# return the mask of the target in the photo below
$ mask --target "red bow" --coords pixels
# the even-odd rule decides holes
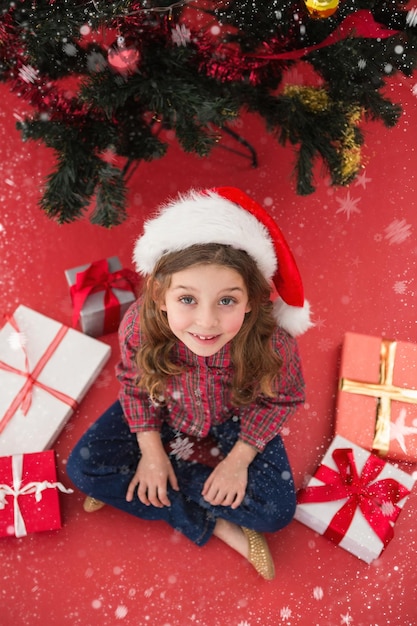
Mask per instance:
[[[271,60],[293,60],[298,59],[318,49],[329,46],[342,40],[349,37],[354,37],[378,39],[384,39],[399,33],[399,30],[390,29],[375,21],[375,20],[370,10],[362,9],[346,17],[328,37],[320,43],[299,49],[277,53],[258,53],[245,55],[248,57],[253,57]]]
[[[61,326],[58,332],[49,345],[47,349],[35,366],[30,372],[29,360],[27,352],[24,346],[21,347],[25,358],[25,370],[19,370],[1,361],[0,362],[0,369],[25,377],[27,380],[0,421],[0,432],[2,432],[19,407],[21,408],[23,414],[26,415],[31,405],[33,385],[37,386],[63,402],[67,403],[74,411],[77,407],[77,401],[62,392],[58,391],[36,379],[61,342],[68,329],[66,326]],[[18,325],[11,315],[6,320],[18,334],[20,331]]]
[[[297,496],[297,504],[312,503],[321,503],[348,498],[345,503],[334,516],[324,534],[328,538],[337,544],[344,538],[358,507],[369,524],[385,547],[393,537],[393,530],[392,525],[396,520],[401,510],[396,504],[411,492],[394,479],[388,478],[375,481],[386,462],[374,455],[369,456],[359,476],[354,459],[354,454],[351,448],[334,450],[332,455],[338,469],[336,471],[324,465],[320,465],[314,477],[325,483],[325,485],[308,487],[300,490]]]
[[[97,292],[104,291],[104,331],[109,332],[117,327],[120,321],[120,303],[113,291],[114,288],[134,292],[137,282],[137,276],[133,271],[126,269],[110,272],[107,259],[103,259],[92,263],[86,270],[77,273],[75,284],[71,286],[70,291],[74,310],[73,317],[73,326],[76,326],[85,302],[90,295]]]

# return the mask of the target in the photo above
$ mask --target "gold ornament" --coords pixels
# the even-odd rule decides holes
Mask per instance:
[[[339,0],[305,0],[306,7],[312,18],[319,19],[324,19],[330,16],[335,13],[337,9],[339,4]]]

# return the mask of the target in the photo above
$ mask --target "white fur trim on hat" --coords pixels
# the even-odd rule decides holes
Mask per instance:
[[[275,319],[276,319],[279,325],[291,335],[295,337],[300,335],[315,325],[311,320],[311,311],[309,302],[305,299],[303,307],[296,307],[286,304],[281,298],[277,298],[274,302],[273,306]]]
[[[277,268],[277,262],[273,244],[267,229],[252,215],[235,204],[210,191],[204,193],[192,191],[164,205],[157,216],[145,222],[143,235],[136,242],[133,258],[138,272],[145,276],[151,274],[157,262],[164,254],[185,249],[195,244],[218,243],[245,250],[256,262],[259,268],[267,280],[271,280]]]

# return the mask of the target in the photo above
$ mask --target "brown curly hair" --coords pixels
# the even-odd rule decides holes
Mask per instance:
[[[160,306],[173,274],[193,266],[212,264],[224,266],[235,270],[241,275],[246,286],[251,309],[247,314],[240,330],[231,342],[231,359],[234,371],[231,392],[231,401],[237,406],[249,404],[261,393],[268,396],[272,395],[272,383],[279,373],[282,362],[272,348],[271,339],[276,323],[272,314],[272,305],[270,301],[270,286],[254,261],[246,252],[227,245],[209,243],[190,246],[184,250],[170,253],[162,256],[144,287],[141,300],[140,323],[142,343],[137,355],[139,374],[138,384],[149,392],[151,399],[156,401],[163,396],[167,378],[178,374],[182,371],[182,367],[172,361],[172,348],[178,340],[169,327],[165,311],[161,310]]]

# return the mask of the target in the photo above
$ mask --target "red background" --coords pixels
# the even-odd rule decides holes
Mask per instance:
[[[242,188],[271,211],[284,233],[298,261],[316,326],[299,340],[307,385],[307,401],[283,431],[298,485],[315,470],[333,434],[340,349],[346,330],[417,343],[416,302],[417,219],[415,194],[417,158],[415,150],[417,115],[413,80],[395,80],[387,90],[393,99],[403,103],[404,113],[396,128],[389,130],[376,123],[366,122],[362,175],[347,188],[330,188],[327,176],[317,164],[317,192],[307,197],[296,196],[292,177],[293,149],[280,147],[257,117],[246,115],[234,126],[258,151],[259,168],[251,168],[249,160],[233,151],[242,149],[225,137],[207,160],[183,153],[173,141],[166,158],[139,166],[130,183],[128,220],[125,224],[106,231],[84,220],[59,227],[36,207],[45,176],[51,171],[54,156],[42,145],[23,143],[14,125],[25,105],[1,86],[2,110],[0,114],[1,207],[0,224],[0,314],[12,311],[20,302],[70,326],[72,311],[63,270],[116,254],[130,269],[134,239],[140,234],[143,219],[171,194],[193,187],[232,185]],[[213,538],[205,548],[199,549],[161,523],[144,523],[107,507],[92,515],[82,512],[82,494],[60,495],[63,529],[0,540],[3,585],[0,623],[5,626],[111,626],[118,623],[128,626],[320,626],[410,626],[417,624],[416,593],[416,531],[417,489],[413,490],[397,523],[394,539],[381,557],[369,566],[294,520],[284,531],[268,537],[278,573],[274,582],[264,582],[241,557]],[[102,338],[114,348],[112,358],[55,444],[59,480],[69,486],[65,471],[66,458],[77,439],[116,397],[118,386],[113,374],[118,352],[115,333]],[[413,473],[417,468],[407,464],[401,468]]]

